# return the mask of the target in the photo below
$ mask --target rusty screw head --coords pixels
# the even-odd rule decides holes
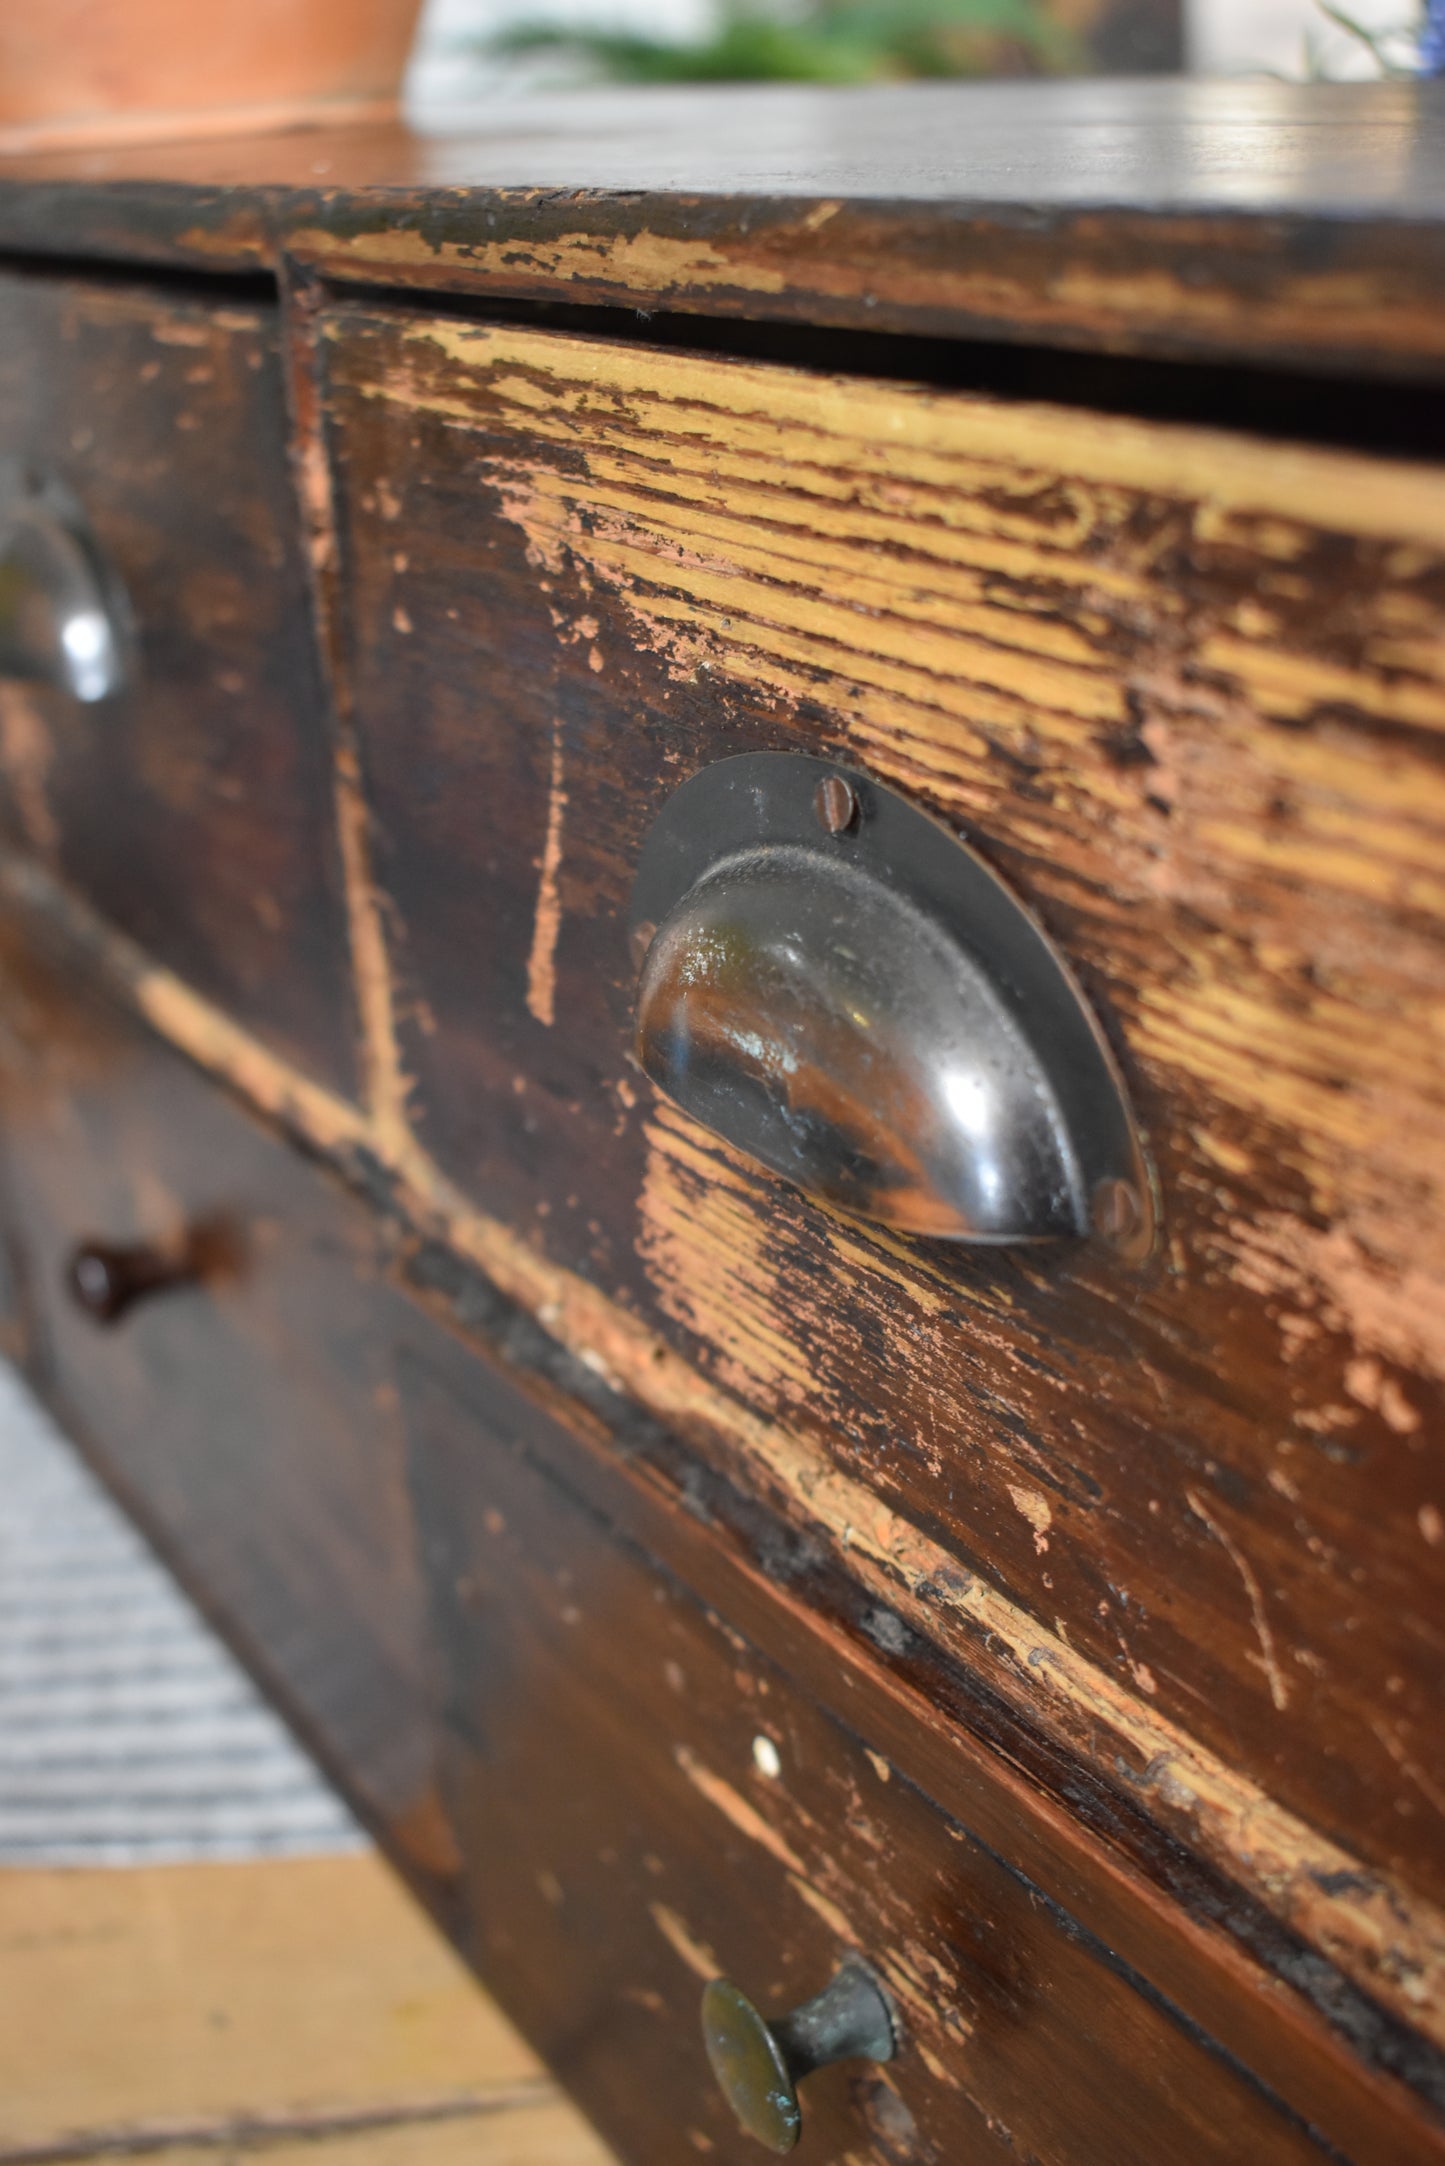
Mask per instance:
[[[817,787],[814,797],[814,809],[820,823],[831,835],[841,835],[852,829],[859,817],[859,805],[856,791],[843,777],[835,775],[826,778]]]
[[[1137,1247],[1144,1229],[1144,1206],[1138,1191],[1132,1183],[1122,1178],[1109,1178],[1100,1181],[1093,1191],[1091,1202],[1091,1223],[1096,1234],[1114,1248],[1127,1253]]]

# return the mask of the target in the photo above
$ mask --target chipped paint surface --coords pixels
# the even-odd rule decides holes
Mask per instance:
[[[706,1767],[688,1747],[678,1746],[674,1756],[687,1779],[705,1800],[723,1815],[744,1838],[759,1845],[795,1876],[806,1877],[806,1869],[802,1861],[772,1824],[731,1785]]]
[[[504,197],[508,237],[486,237],[477,223],[459,240],[419,232],[411,222],[347,231],[298,221],[287,233],[287,252],[338,280],[398,280],[463,291],[472,289],[637,303],[638,298],[728,312],[883,321],[887,315],[1001,325],[1035,337],[1066,332],[1149,345],[1152,335],[1222,348],[1326,345],[1336,351],[1367,319],[1391,351],[1434,353],[1440,336],[1435,308],[1382,272],[1281,270],[1264,292],[1252,281],[1246,294],[1162,264],[1142,272],[1136,262],[1077,261],[1078,243],[1045,273],[998,246],[929,248],[926,271],[855,214],[857,206],[799,205],[790,222],[770,218],[719,243],[652,230],[618,231],[611,216],[568,232],[526,231],[527,190],[511,190]],[[1196,235],[1190,263],[1200,261]]]
[[[1048,1552],[1048,1531],[1052,1523],[1052,1509],[1046,1497],[1038,1491],[1016,1484],[1008,1484],[1009,1494],[1016,1508],[1029,1524],[1033,1531],[1034,1546],[1040,1555]]]
[[[559,882],[562,860],[563,821],[567,804],[561,726],[553,721],[546,830],[539,870],[539,886],[535,912],[533,937],[527,960],[527,1008],[536,1020],[549,1028],[554,1022],[556,999],[556,952],[562,916]]]
[[[1062,938],[1107,1016],[1163,1158],[1173,1241],[1168,1270],[1133,1307],[1098,1274],[948,1271],[914,1248],[805,1210],[662,1109],[617,1134],[644,1137],[635,1234],[647,1313],[720,1389],[821,1446],[908,1522],[947,1525],[941,1546],[992,1578],[1114,1679],[1381,1862],[1442,1892],[1428,1824],[1375,1728],[1371,1666],[1401,1677],[1398,1729],[1411,1764],[1445,1780],[1417,1543],[1425,1468],[1394,1447],[1427,1437],[1445,1386],[1440,921],[1445,912],[1445,504],[1432,468],[1103,417],[451,322],[369,330],[360,315],[338,320],[334,342],[355,444],[467,443],[525,562],[544,580],[559,652],[602,636],[639,704],[676,718],[679,758],[742,741],[826,744],[980,837]],[[572,777],[579,822],[610,810],[595,751]],[[582,1202],[620,1243],[629,1233],[602,1176]],[[1352,1464],[1387,1473],[1365,1540]],[[615,1052],[593,1022],[572,1086]],[[1187,1493],[1242,1546],[1260,1598]],[[1373,1359],[1382,1373],[1367,1407],[1348,1379]],[[1018,1509],[1019,1490],[1048,1500],[1047,1530]],[[628,739],[638,788],[660,755]],[[450,1048],[481,1034],[453,1009]],[[429,1105],[445,1096],[439,1048]]]
[[[696,1938],[676,1911],[660,1903],[649,1905],[649,1914],[664,1939],[694,1976],[707,1983],[721,1975],[721,1967],[712,1949]]]

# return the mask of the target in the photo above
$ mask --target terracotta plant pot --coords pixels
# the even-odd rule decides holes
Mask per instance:
[[[0,7],[0,147],[255,128],[382,113],[394,107],[422,0],[16,0]]]

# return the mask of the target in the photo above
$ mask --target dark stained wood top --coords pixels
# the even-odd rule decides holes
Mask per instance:
[[[244,271],[288,256],[336,279],[760,319],[1429,377],[1445,373],[1445,84],[1299,85],[1156,80],[893,86],[863,91],[785,87],[578,94],[474,108],[427,133],[394,126],[14,156],[0,164],[0,249]]]
[[[889,85],[859,90],[782,86],[586,92],[493,102],[435,114],[427,127],[380,125],[34,154],[0,165],[7,178],[65,184],[148,180],[191,189],[337,191],[560,189],[691,196],[838,197],[849,202],[1206,211],[1445,220],[1445,83],[1310,84],[1176,79]]]

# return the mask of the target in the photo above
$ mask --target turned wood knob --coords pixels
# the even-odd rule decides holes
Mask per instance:
[[[822,1992],[786,2015],[769,2022],[738,1987],[726,1979],[713,1980],[704,1990],[701,2010],[704,2041],[712,2071],[742,2129],[775,2153],[787,2153],[797,2144],[802,2128],[797,2086],[812,2072],[838,2061],[855,2058],[883,2062],[892,2058],[897,2046],[890,2004],[866,1963],[851,1957]]]
[[[246,1259],[242,1232],[227,1216],[219,1214],[195,1221],[177,1238],[124,1243],[93,1239],[83,1241],[72,1251],[65,1268],[65,1284],[76,1305],[99,1324],[116,1324],[137,1303],[167,1291],[202,1282],[213,1284],[239,1277]]]
[[[193,1282],[200,1276],[200,1265],[190,1245],[167,1249],[150,1243],[114,1244],[88,1240],[76,1247],[66,1266],[66,1283],[76,1304],[97,1323],[114,1324],[139,1301],[166,1290]]]

